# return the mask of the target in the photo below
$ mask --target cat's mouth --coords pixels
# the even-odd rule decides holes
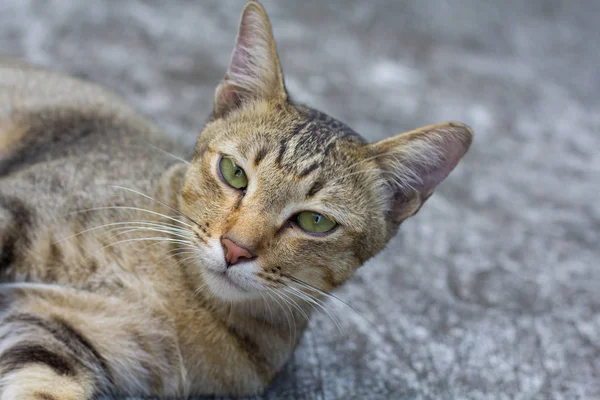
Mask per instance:
[[[244,292],[247,292],[247,289],[242,286],[236,282],[235,281],[232,277],[228,275],[227,270],[226,270],[222,272],[217,272],[213,270],[209,269],[207,269],[208,273],[215,279],[219,282],[234,288],[237,290]]]

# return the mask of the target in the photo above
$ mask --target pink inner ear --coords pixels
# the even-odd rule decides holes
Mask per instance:
[[[387,139],[377,144],[378,151],[391,156],[382,158],[383,168],[393,175],[392,186],[396,191],[407,194],[414,190],[420,193],[421,197],[427,197],[452,171],[469,148],[472,138],[472,133],[466,125],[451,122],[427,126],[423,128]]]
[[[243,74],[247,69],[249,65],[249,55],[246,50],[236,48],[236,49],[232,57],[231,63],[228,70],[228,74],[231,75],[239,74]]]
[[[251,33],[247,26],[245,21],[242,21],[236,44],[228,70],[228,73],[233,74],[245,74],[251,67],[250,55],[247,49],[251,48]]]
[[[268,50],[269,46],[267,37],[270,33],[268,23],[263,15],[252,7],[249,7],[243,14],[234,51],[233,52],[231,62],[228,69],[228,75],[234,82],[236,77],[259,77],[261,71],[256,69],[262,68],[257,64],[263,59],[269,57]]]
[[[219,112],[234,107],[239,106],[240,101],[240,95],[237,89],[232,85],[224,81],[219,87],[219,91],[216,100],[215,109]]]
[[[254,1],[249,1],[244,9],[236,43],[225,77],[215,95],[215,115],[222,117],[246,103],[257,100],[283,100],[287,99],[282,75],[268,18],[260,4]]]
[[[388,217],[391,222],[397,224],[418,212],[423,203],[432,194],[435,187],[441,183],[455,167],[470,146],[472,134],[467,126],[456,123],[446,123],[429,126],[385,140],[377,144],[378,150],[384,155],[391,155],[382,159],[382,167],[390,174],[386,174],[387,182],[393,191]],[[389,180],[390,175],[394,178]]]
[[[443,140],[438,145],[439,154],[441,155],[437,163],[429,164],[425,163],[416,168],[422,169],[419,173],[423,183],[422,185],[421,192],[427,194],[434,190],[450,173],[456,166],[465,153],[468,148],[462,140],[456,140],[452,138],[454,140]]]

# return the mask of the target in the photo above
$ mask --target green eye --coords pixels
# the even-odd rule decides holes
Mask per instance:
[[[220,159],[219,168],[221,175],[226,182],[231,186],[236,189],[242,190],[246,188],[248,183],[247,177],[243,169],[236,164],[233,160],[229,158],[224,157]]]
[[[335,228],[337,224],[333,221],[327,218],[320,214],[313,212],[305,211],[298,214],[296,218],[296,221],[301,228],[308,232],[315,233],[325,233],[330,231]]]

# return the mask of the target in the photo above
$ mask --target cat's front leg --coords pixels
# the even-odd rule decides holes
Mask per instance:
[[[51,366],[42,358],[34,361],[30,358],[28,362],[26,358],[33,355],[23,352],[20,360],[13,360],[17,363],[5,374],[0,379],[0,400],[87,400],[93,398],[95,387],[91,378],[80,372],[73,375],[66,374],[62,371],[55,369],[56,365]]]
[[[90,399],[109,394],[171,396],[186,394],[185,372],[175,339],[171,333],[170,320],[146,305],[53,285],[35,284],[0,284],[0,400],[77,400]]]
[[[109,386],[110,382],[102,357],[82,332],[74,326],[65,313],[65,305],[78,303],[76,296],[70,299],[53,296],[52,291],[43,290],[43,285],[9,285],[0,285],[0,400],[84,400],[91,399],[102,389]]]
[[[12,312],[4,313],[0,326],[0,400],[87,400],[93,397],[103,372],[99,361],[83,340],[67,322],[55,317],[42,317],[29,312],[23,313],[13,308]]]

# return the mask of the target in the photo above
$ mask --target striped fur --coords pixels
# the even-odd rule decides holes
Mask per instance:
[[[344,283],[360,265],[383,249],[405,217],[413,216],[468,149],[472,135],[466,126],[455,123],[434,125],[370,145],[348,126],[321,112],[289,101],[267,15],[258,2],[250,1],[244,10],[231,65],[216,91],[213,115],[202,131],[190,163],[167,153],[188,154],[117,98],[94,85],[15,62],[0,62],[0,400],[17,399],[61,400],[92,399],[100,395],[183,396],[194,394],[243,395],[260,393],[288,360],[307,324],[309,313],[331,290]],[[301,230],[293,216],[308,209],[335,220],[339,226],[328,234],[314,235]],[[222,156],[232,157],[248,176],[248,187],[237,191],[225,183],[217,169]],[[228,267],[221,241],[225,235],[257,257]]]

